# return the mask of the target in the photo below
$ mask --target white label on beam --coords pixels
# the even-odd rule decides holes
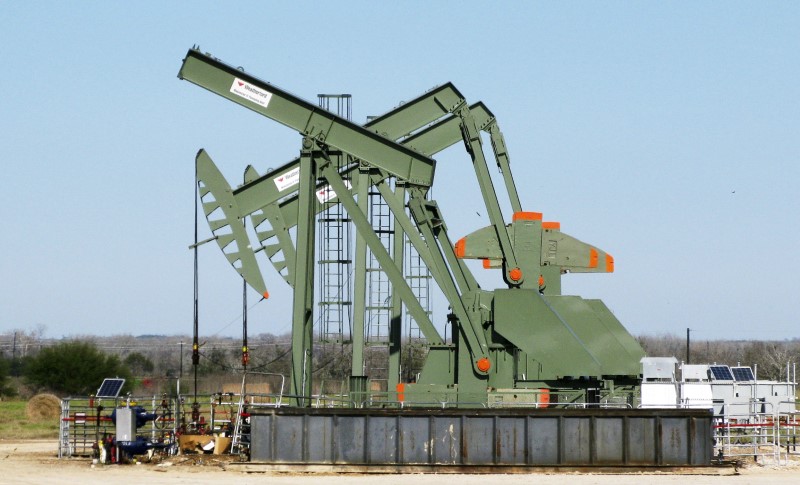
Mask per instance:
[[[299,180],[300,169],[301,168],[297,167],[273,179],[276,186],[279,191],[283,191],[293,186],[298,184]]]
[[[265,108],[267,108],[272,96],[272,93],[237,78],[235,78],[229,92],[246,99]]]
[[[323,203],[327,202],[336,197],[336,193],[329,184],[323,188],[318,190],[317,190],[316,194],[319,201]],[[349,189],[353,188],[349,180],[344,180],[344,185]]]

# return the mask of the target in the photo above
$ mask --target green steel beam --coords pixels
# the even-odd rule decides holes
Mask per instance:
[[[268,173],[258,178],[251,183],[243,185],[233,190],[233,194],[241,211],[240,216],[245,216],[267,205],[285,198],[281,205],[283,207],[291,206],[296,199],[296,183],[296,179],[299,160],[295,159]],[[401,145],[410,147],[430,157],[462,140],[460,125],[460,119],[454,116],[449,117],[427,127],[407,138],[398,141]],[[477,124],[486,124],[494,118],[483,103],[476,103],[470,107]],[[353,164],[341,172],[343,176],[351,176],[358,168],[358,164]],[[416,124],[420,125],[423,120],[419,120]],[[387,177],[391,175],[387,171]],[[355,188],[350,191],[355,192]]]
[[[441,288],[450,304],[451,309],[460,323],[459,328],[465,338],[470,351],[473,369],[480,374],[485,374],[485,371],[478,369],[477,362],[481,359],[487,357],[488,347],[482,327],[482,322],[476,321],[465,305],[463,295],[471,292],[466,279],[462,284],[460,294],[450,278],[450,270],[455,270],[457,276],[459,269],[464,268],[454,255],[452,246],[446,236],[446,228],[436,205],[434,201],[426,201],[412,190],[410,199],[408,204],[417,226],[430,249],[433,265],[428,265],[432,273],[438,273],[437,283],[442,282]],[[444,237],[444,241],[439,240]]]
[[[189,50],[179,73],[179,77],[287,126],[318,142],[338,148],[361,160],[367,160],[406,183],[429,187],[433,181],[435,160],[383,137],[364,127],[338,116],[223,62],[194,50]]]
[[[421,237],[419,229],[411,220],[405,212],[405,204],[397,199],[385,179],[384,175],[375,175],[373,178],[373,184],[387,203],[391,211],[404,234],[408,236],[411,243],[415,248],[429,269],[434,267],[434,262],[431,252],[432,249],[425,240]],[[446,285],[446,278],[442,278],[441,273],[436,272],[431,274],[439,287],[443,287]]]
[[[496,161],[501,171],[510,201],[513,213],[521,212],[522,208],[518,193],[511,173],[510,164],[510,160],[504,138],[495,119],[493,119],[492,123],[486,127],[485,131],[489,133]]]
[[[393,298],[391,304],[389,335],[388,386],[389,393],[395,392],[397,385],[400,381],[402,341],[402,300],[398,298]],[[404,266],[404,245],[405,241],[404,232],[398,218],[405,217],[405,210],[398,213],[393,212],[395,221],[392,253],[395,265],[402,270]],[[406,190],[404,186],[398,184],[392,197],[402,205],[405,201],[406,195]]]
[[[427,216],[418,216],[416,226],[405,212],[403,203],[405,198],[393,193],[385,180],[385,176],[378,174],[373,177],[373,183],[395,216],[395,242],[400,234],[405,233],[414,247],[429,269],[434,280],[445,295],[459,321],[466,322],[467,329],[462,328],[461,332],[474,350],[473,366],[480,357],[485,357],[484,351],[487,347],[482,334],[476,335],[473,330],[480,327],[471,322],[470,315],[466,308],[453,279],[453,275],[442,257],[442,251],[430,226],[441,223]],[[474,288],[478,286],[466,268],[459,264],[456,268],[456,274],[461,270],[466,270]],[[411,188],[412,192],[416,191],[416,198],[424,200],[424,196],[419,189]],[[462,288],[471,288],[462,274],[461,282]],[[409,201],[409,207],[413,213],[415,209],[412,206],[413,201]],[[389,392],[394,389],[390,385]]]
[[[364,369],[365,326],[366,314],[366,282],[367,248],[365,240],[357,230],[354,263],[354,284],[352,349],[351,376],[364,376]],[[365,171],[360,171],[351,179],[355,184],[357,180],[357,205],[360,213],[367,214],[368,208],[368,199],[369,173]]]
[[[464,293],[480,288],[478,284],[468,267],[458,258],[451,259],[447,256],[452,251],[453,247],[447,237],[446,228],[443,217],[440,213],[436,202],[426,200],[423,192],[413,187],[410,191],[409,209],[410,208],[416,224],[420,229],[429,228],[429,234],[423,234],[426,241],[431,241],[431,253],[439,246],[448,249],[443,251],[450,271],[458,286],[457,292]],[[440,241],[440,234],[446,240]],[[430,263],[426,262],[430,268]]]
[[[450,113],[464,102],[464,96],[449,82],[441,86],[437,87],[410,101],[404,103],[392,110],[365,123],[364,127],[386,138],[395,140],[404,137]]]
[[[373,184],[378,190],[395,216],[395,219],[431,272],[435,282],[443,291],[448,301],[459,301],[459,289],[464,292],[478,288],[478,284],[465,264],[457,264],[452,272],[447,265],[437,265],[432,253],[441,251],[432,230],[429,238],[422,239],[421,228],[429,222],[412,222],[411,218],[405,213],[404,206],[394,195],[382,175],[373,175]],[[412,188],[410,191],[416,199],[425,201],[424,194],[420,191]],[[424,209],[417,209],[419,221],[427,221],[431,218],[421,213],[428,214]],[[442,271],[437,270],[437,266],[442,266]],[[411,208],[411,200],[408,207]]]
[[[481,326],[481,322],[475,321],[466,307],[461,295],[478,287],[472,275],[462,261],[458,260],[453,253],[453,248],[446,236],[446,229],[434,201],[425,201],[420,189],[411,188],[408,206],[414,218],[414,224],[406,214],[402,204],[380,176],[376,176],[373,181],[404,232],[408,235],[411,242],[431,272],[432,276],[450,304],[452,310],[461,324],[459,328],[465,339],[472,355],[472,365],[476,372],[483,374],[476,366],[478,360],[487,356],[488,348]],[[438,241],[440,237],[444,237],[443,243]],[[454,275],[459,285],[453,280]]]
[[[461,119],[455,115],[449,115],[433,124],[416,132],[412,135],[401,140],[400,143],[422,153],[432,156],[462,140]],[[494,116],[481,101],[468,107],[479,129],[483,129],[494,120]]]
[[[468,107],[464,106],[457,113],[462,121],[461,126],[465,144],[472,159],[476,176],[491,224],[495,228],[496,236],[500,244],[500,248],[503,254],[504,270],[504,280],[510,285],[516,286],[522,283],[521,278],[515,278],[513,272],[519,269],[514,249],[505,226],[502,213],[483,152],[481,138],[475,120]]]
[[[312,152],[313,142],[307,137],[304,141],[300,159],[299,190],[299,223],[297,229],[297,243],[296,265],[297,271],[305,277],[296,282],[294,289],[292,329],[292,371],[290,379],[290,387],[293,401],[295,406],[310,406],[312,369],[313,303],[315,221],[314,217],[315,191],[317,176]]]

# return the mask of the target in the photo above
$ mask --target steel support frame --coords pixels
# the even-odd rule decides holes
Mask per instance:
[[[401,367],[402,343],[402,313],[403,303],[401,299],[393,297],[390,318],[388,358],[388,392],[394,392],[400,381]],[[395,217],[393,247],[393,258],[397,267],[401,269],[401,276],[404,266],[404,250],[405,238],[403,229],[399,222],[397,213],[393,213]],[[404,185],[397,183],[393,197],[403,205],[406,197],[406,190]],[[400,215],[405,215],[403,210]],[[403,280],[406,281],[404,274]]]
[[[356,377],[364,377],[364,363],[366,304],[366,281],[367,245],[365,240],[356,229],[356,242],[354,264],[354,295],[352,349],[351,376]],[[357,205],[359,213],[366,214],[368,210],[369,169],[365,167],[350,180],[357,179]]]
[[[383,180],[374,180],[373,182],[391,209],[400,228],[408,235],[411,242],[430,270],[435,280],[444,293],[460,323],[459,327],[465,338],[472,356],[473,367],[479,359],[487,357],[488,347],[480,323],[470,315],[459,292],[460,287],[462,294],[478,288],[472,275],[463,263],[455,257],[452,246],[448,240],[440,247],[437,234],[444,225],[441,215],[429,209],[435,206],[435,202],[425,200],[423,192],[418,188],[410,187],[409,207],[416,223],[416,228],[405,212],[402,202]],[[459,287],[458,288],[449,269],[453,267]],[[475,367],[475,371],[481,374],[486,374]],[[440,231],[446,236],[447,231]]]
[[[398,267],[380,241],[363,212],[359,209],[358,205],[344,183],[340,175],[330,163],[320,167],[320,174],[331,186],[352,219],[354,224],[391,282],[395,296],[400,298],[417,322],[423,334],[429,342],[436,344],[442,343],[441,337],[433,325],[427,313],[416,299],[411,289],[403,277],[402,269]]]
[[[315,220],[314,216],[315,192],[317,177],[313,151],[314,141],[304,137],[300,160],[300,174],[298,203],[297,248],[295,266],[298,274],[305,277],[295,278],[292,325],[292,369],[290,383],[293,405],[301,407],[311,406],[311,394],[312,360],[314,277]]]
[[[506,231],[505,223],[483,151],[480,134],[469,108],[465,105],[456,112],[461,119],[461,126],[465,145],[468,152],[472,158],[474,170],[491,224],[494,227],[503,257],[503,269],[505,281],[511,286],[515,286],[521,284],[524,278],[512,278],[511,271],[518,268],[517,258],[507,230]]]

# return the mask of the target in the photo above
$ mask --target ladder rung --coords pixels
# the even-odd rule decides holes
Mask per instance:
[[[351,222],[351,218],[321,218],[320,217],[319,222],[344,222],[348,223]]]

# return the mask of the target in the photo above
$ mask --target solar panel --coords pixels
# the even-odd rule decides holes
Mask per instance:
[[[96,394],[96,397],[101,398],[116,398],[119,394],[125,382],[125,379],[117,378],[106,378],[101,385]]]
[[[741,366],[743,367],[734,367],[731,369],[733,373],[734,379],[737,381],[741,381],[745,382],[750,381],[756,381],[752,369],[749,367]]]
[[[729,367],[725,365],[711,365],[710,370],[712,374],[713,380],[718,381],[733,381],[734,377]]]

